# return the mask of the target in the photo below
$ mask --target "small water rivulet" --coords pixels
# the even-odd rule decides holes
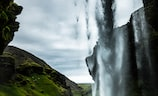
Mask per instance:
[[[131,15],[128,23],[120,27],[115,28],[117,17],[116,13],[118,7],[117,6],[117,2],[119,1],[107,0],[98,0],[96,6],[96,19],[98,31],[99,38],[93,50],[93,54],[90,56],[86,58],[86,62],[89,69],[91,75],[95,81],[94,89],[93,92],[93,96],[157,96],[156,89],[154,84],[157,84],[155,80],[155,75],[156,77],[153,67],[152,60],[150,54],[150,45],[149,36],[150,36],[149,32],[153,31],[153,30],[149,24],[147,23],[145,15],[144,8],[141,8],[140,7],[142,6],[134,6],[137,7],[132,9],[131,11]],[[132,1],[135,3],[139,3],[143,1],[139,0],[137,1]],[[139,7],[139,10],[134,10]],[[99,8],[98,9],[98,5],[100,4]],[[137,4],[140,5],[142,4]]]

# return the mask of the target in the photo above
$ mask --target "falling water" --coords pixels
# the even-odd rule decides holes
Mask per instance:
[[[96,0],[95,15],[95,17],[97,25],[99,38],[95,47],[93,51],[94,52],[92,56],[86,59],[88,66],[94,66],[89,68],[92,76],[94,77],[95,83],[93,92],[93,96],[129,96],[126,94],[130,94],[130,93],[129,89],[127,92],[128,83],[130,83],[126,80],[130,80],[132,77],[127,76],[132,73],[129,72],[132,71],[133,73],[133,69],[128,68],[132,65],[129,65],[135,61],[135,60],[134,59],[131,63],[131,57],[137,59],[139,58],[132,57],[135,55],[130,55],[134,53],[132,53],[131,48],[135,49],[135,44],[133,44],[133,47],[128,45],[132,42],[133,42],[130,38],[129,28],[128,24],[119,28],[114,28],[128,22],[129,19],[132,12],[139,8],[143,5],[141,0],[122,0],[122,2],[118,0],[112,1],[114,0]],[[130,6],[132,3],[133,5],[128,8],[126,8],[125,12],[121,12],[122,11],[118,8],[124,5],[120,5],[121,3],[124,4],[123,2],[130,2]],[[134,41],[137,42],[138,38],[137,29],[136,31],[135,26],[133,29],[136,35],[131,38],[136,40]],[[123,19],[120,24],[120,18],[121,20],[122,13],[126,13],[128,14],[123,14],[126,16],[124,21]],[[146,32],[142,34],[147,38],[144,39],[148,40]],[[133,64],[132,67],[136,67],[136,69],[138,65],[134,66]],[[145,48],[146,52],[148,51],[148,48]],[[146,56],[149,57],[149,55],[147,52]],[[144,22],[140,22],[140,24],[144,24]],[[144,18],[140,20],[146,20]],[[142,30],[145,27],[141,27]],[[137,78],[137,74],[133,74],[136,76]],[[150,61],[148,57],[147,59]],[[139,61],[136,60],[138,63]]]

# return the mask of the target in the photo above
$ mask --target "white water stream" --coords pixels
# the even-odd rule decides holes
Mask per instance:
[[[123,27],[123,28],[119,30],[114,30],[112,33],[111,31],[112,37],[109,38],[111,39],[106,38],[106,36],[100,36],[98,40],[97,47],[98,49],[96,53],[97,53],[97,63],[99,68],[98,69],[96,75],[97,73],[96,79],[95,77],[95,82],[93,90],[93,96],[126,96],[125,86],[125,82],[124,71],[129,69],[127,69],[123,68],[123,63],[126,58],[124,54],[128,51],[126,47],[127,46],[126,36],[125,38],[126,32],[125,34],[127,28],[125,27]],[[114,19],[114,27],[117,27],[127,23],[128,22],[132,12],[139,8],[143,5],[141,0],[115,0],[112,7],[113,11]],[[87,23],[89,27],[92,28],[92,27],[96,28],[97,27],[97,33],[100,34],[109,34],[105,32],[107,32],[109,28],[108,28],[104,25],[106,22],[106,20],[104,18],[104,10],[102,6],[102,2],[104,1],[105,4],[106,0],[105,1],[103,0],[89,0],[89,2],[87,2],[88,7],[89,11],[88,9],[89,14],[87,19],[89,23]],[[90,34],[96,34],[96,29],[95,31],[87,29],[92,33]],[[103,40],[111,42],[106,44],[112,44],[110,45],[106,45]],[[95,25],[91,25],[91,21],[95,21]],[[93,43],[97,41],[93,40],[92,39]],[[97,22],[98,24],[99,22],[99,26],[97,26]],[[115,12],[114,10],[115,7]],[[93,5],[92,3],[93,1]],[[95,6],[94,4],[95,2]]]

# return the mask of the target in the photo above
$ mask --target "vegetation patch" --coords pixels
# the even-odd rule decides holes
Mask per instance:
[[[15,68],[15,72],[14,73],[12,72],[8,73],[11,74],[12,73],[13,78],[6,79],[9,81],[2,80],[5,82],[1,83],[0,81],[0,96],[88,96],[90,95],[85,95],[82,93],[87,93],[75,83],[70,80],[66,77],[57,71],[53,69],[47,64],[42,60],[27,52],[18,48],[10,46],[11,47],[7,47],[1,58],[4,57],[12,57],[15,62],[15,64],[11,64],[14,63],[14,62],[8,62],[9,64],[15,66],[12,68]],[[2,76],[0,77],[6,77],[6,74],[1,74]],[[7,63],[4,63],[4,67],[5,65]],[[9,70],[11,69],[6,69]]]
[[[29,76],[24,76],[20,74],[17,74],[15,78],[15,81],[12,81],[8,84],[1,84],[0,87],[0,96],[65,96],[63,95],[66,91],[67,90],[61,87],[56,85],[53,81],[48,78],[50,76],[45,75],[33,74]]]

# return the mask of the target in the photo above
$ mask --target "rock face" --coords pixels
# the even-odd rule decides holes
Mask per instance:
[[[97,60],[97,56],[96,58],[97,54],[97,49],[98,45],[96,45],[93,49],[93,54],[90,56],[86,58],[86,63],[88,67],[90,75],[92,76],[95,81],[95,77],[98,75],[97,72],[98,67]]]
[[[112,86],[114,94],[111,96],[121,96],[119,95],[114,95],[115,93],[118,94],[117,93],[120,88],[121,83],[117,83],[120,79],[119,75],[121,74],[121,81],[119,82],[123,82],[123,87],[121,86],[126,91],[123,96],[157,96],[158,94],[158,82],[157,84],[158,78],[158,58],[157,60],[158,54],[158,12],[158,1],[154,0],[143,0],[144,2],[145,7],[138,10],[132,14],[129,22],[125,25],[121,27],[114,29],[113,31],[114,37],[113,35],[111,40],[110,38],[111,45],[106,45],[108,46],[112,46],[110,50],[112,50],[110,52],[111,56],[109,56],[107,61],[104,65],[103,67],[105,67],[107,73],[113,75],[110,75],[112,79],[112,84],[110,83]],[[98,82],[96,78],[98,78],[98,71],[101,70],[97,67],[99,66],[98,62],[98,51],[100,50],[100,46],[98,43],[94,48],[93,53],[92,55],[86,58],[87,65],[89,69],[89,71],[94,80]],[[119,58],[115,55],[120,55],[119,52],[117,54],[117,50],[122,51],[116,46],[118,45],[117,38],[119,37],[118,32],[122,34],[123,42],[123,52],[122,56],[123,58],[121,62],[122,62],[120,73],[114,71],[116,67],[112,64],[117,64],[116,59]],[[99,53],[99,54],[103,54],[102,56],[104,57],[106,53]],[[107,65],[110,64],[112,65]]]
[[[17,17],[16,16],[20,14],[22,10],[22,7],[18,5],[15,2],[14,4],[14,0],[1,0],[0,3],[0,56],[3,52],[3,51],[10,41],[12,41],[14,36],[14,32],[18,30],[19,26],[19,24],[16,20]]]
[[[158,17],[157,19],[158,16],[158,12],[157,14],[158,10],[158,6],[157,8],[158,4],[158,1],[156,0],[143,0],[143,1],[145,8],[145,12],[147,19],[148,23],[157,31],[158,31]]]
[[[158,15],[158,1],[156,0],[143,0],[144,2],[145,9],[145,13],[147,20],[147,21],[151,26],[153,30],[150,32],[150,38],[149,36],[150,40],[150,47],[149,45],[150,50],[151,58],[153,62],[151,63],[153,63],[153,67],[155,71],[157,71],[156,73],[158,73],[158,63],[157,65],[158,61],[158,58],[157,60],[158,54],[158,17],[157,19]],[[157,78],[156,80],[158,80]],[[158,75],[157,76],[158,78]]]
[[[9,57],[0,57],[0,83],[4,83],[7,82],[12,79],[15,73],[15,63],[13,58]]]

